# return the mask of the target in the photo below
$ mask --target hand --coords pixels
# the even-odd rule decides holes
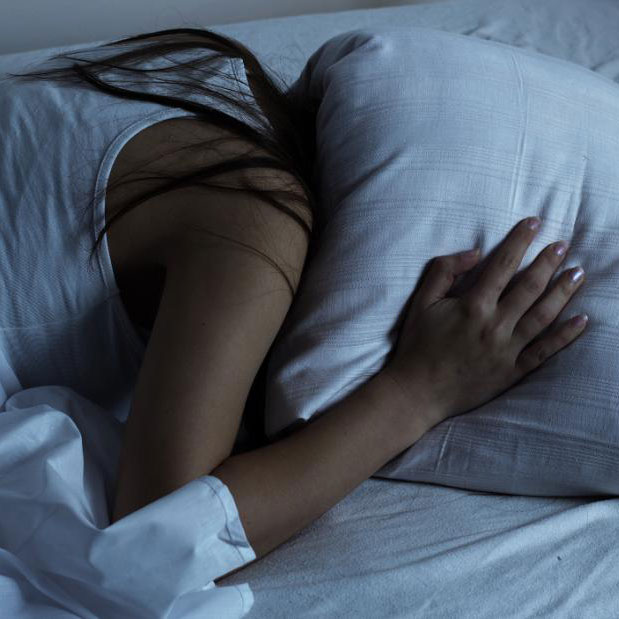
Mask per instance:
[[[393,355],[381,371],[398,385],[406,402],[419,411],[419,401],[423,400],[430,428],[445,419],[473,409],[495,398],[538,367],[556,352],[572,343],[584,330],[584,325],[578,326],[571,320],[563,322],[554,332],[530,344],[558,315],[584,280],[584,276],[573,285],[569,277],[577,268],[563,273],[550,291],[537,303],[540,296],[565,257],[554,254],[555,244],[546,247],[522,275],[521,279],[509,291],[505,290],[537,232],[526,227],[528,220],[522,220],[510,233],[500,246],[474,286],[460,297],[445,298],[456,276],[470,269],[478,263],[479,257],[457,254],[437,257],[431,262],[427,275],[410,301]]]

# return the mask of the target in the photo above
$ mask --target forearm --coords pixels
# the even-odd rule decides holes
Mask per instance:
[[[227,485],[234,499],[247,537],[259,559],[318,518],[393,458],[416,442],[429,428],[415,418],[415,411],[403,409],[390,383],[377,374],[372,379],[335,405],[317,420],[288,437],[259,449],[230,457],[210,473]]]

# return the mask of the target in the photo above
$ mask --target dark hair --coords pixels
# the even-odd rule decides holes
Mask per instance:
[[[50,78],[71,83],[87,82],[102,91],[120,98],[153,102],[167,107],[183,109],[193,113],[195,118],[204,120],[251,142],[271,153],[272,157],[235,157],[173,178],[166,184],[130,200],[113,216],[100,233],[90,254],[92,258],[105,233],[119,218],[148,199],[184,187],[199,185],[221,190],[248,193],[287,213],[305,230],[311,241],[315,238],[320,227],[312,183],[312,176],[315,153],[315,126],[316,110],[308,100],[295,96],[290,87],[284,88],[268,75],[255,55],[246,47],[236,40],[206,29],[183,28],[164,30],[121,39],[92,48],[81,48],[73,52],[55,55],[47,60],[64,59],[78,60],[87,65],[88,69],[76,62],[69,67],[20,74],[6,73],[12,77],[30,80]],[[191,94],[226,102],[250,116],[258,124],[259,129],[207,104],[187,98],[125,89],[101,80],[98,75],[106,69],[114,69],[123,73],[123,84],[127,74],[142,78],[146,74],[155,74],[154,84],[176,84],[175,80],[161,79],[160,74],[182,76],[178,83]],[[235,187],[213,183],[210,178],[227,172],[258,167],[283,170],[293,175],[305,191],[302,195],[294,191],[268,189],[253,183]],[[234,92],[230,87],[211,88],[206,78],[216,75],[238,83],[239,77],[216,70],[217,61],[226,58],[241,58],[252,80],[252,91],[257,91],[253,101],[265,101],[262,111],[240,96],[231,96],[224,91]],[[210,50],[214,53],[161,68],[148,69],[131,66],[137,61],[151,61],[172,51]],[[155,38],[153,43],[98,60],[70,57],[79,52],[95,51],[105,47],[122,46]],[[301,202],[309,212],[314,225],[310,227],[296,212],[276,199],[277,195]],[[221,137],[198,146],[206,148],[213,142],[221,143]],[[293,286],[279,266],[273,265],[285,276],[292,294]],[[109,190],[126,183],[118,182],[102,190]],[[272,260],[262,252],[258,252],[272,264]],[[231,238],[225,237],[232,242],[246,246]],[[205,229],[206,234],[221,237]],[[280,83],[286,86],[285,81],[279,76]]]
[[[321,226],[312,184],[313,167],[315,158],[315,131],[316,109],[312,102],[296,95],[279,75],[280,84],[270,77],[254,54],[238,41],[207,29],[181,28],[163,30],[117,40],[91,48],[55,55],[47,60],[62,59],[79,60],[69,67],[19,74],[8,73],[11,77],[30,80],[51,78],[72,83],[87,82],[101,91],[120,98],[153,102],[167,107],[184,109],[194,114],[194,118],[203,120],[251,142],[271,153],[272,157],[236,157],[175,177],[158,189],[146,192],[127,202],[118,213],[111,218],[99,235],[91,252],[92,258],[105,233],[120,217],[150,198],[180,188],[198,185],[224,190],[246,192],[291,215],[309,236],[308,259]],[[232,105],[251,117],[258,124],[259,130],[234,117],[195,99],[126,89],[99,79],[99,74],[107,69],[114,69],[123,73],[122,84],[130,76],[142,78],[153,73],[155,85],[176,83],[160,76],[180,76],[178,84],[190,94],[205,98],[211,97]],[[295,177],[304,191],[302,196],[297,192],[264,188],[252,183],[239,187],[222,186],[210,181],[211,177],[231,171],[258,167],[284,170]],[[217,70],[218,60],[227,58],[242,58],[247,73],[252,79],[253,100],[264,104],[257,109],[243,97],[225,94],[232,89],[210,87],[206,78],[216,75],[238,82],[239,78]],[[135,68],[135,62],[155,60],[170,52],[209,49],[212,53],[161,68]],[[115,46],[125,46],[142,41],[148,44],[101,59],[91,60],[71,57],[77,53]],[[312,226],[290,208],[277,200],[277,195],[303,203],[311,216]],[[248,402],[264,398],[264,388],[257,395],[253,390],[265,372],[268,354],[255,380]],[[284,276],[293,295],[293,286],[278,265],[274,265]],[[262,252],[248,248],[260,254],[272,264],[272,260]],[[229,237],[224,237],[232,242],[249,247]],[[209,141],[199,146],[206,148],[213,142]],[[222,237],[206,230],[207,234]]]

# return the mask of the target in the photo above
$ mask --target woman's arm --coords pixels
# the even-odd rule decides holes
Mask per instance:
[[[416,442],[430,428],[421,421],[422,417],[399,399],[393,384],[379,372],[371,379],[314,421],[290,436],[259,449],[230,457],[210,473],[226,484],[234,499],[246,534],[258,560],[322,515],[393,458]],[[423,394],[420,389],[419,406],[425,406]],[[217,583],[242,567],[214,581]]]

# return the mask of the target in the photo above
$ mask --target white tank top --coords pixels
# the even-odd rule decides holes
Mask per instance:
[[[116,157],[128,140],[150,125],[169,118],[193,115],[181,108],[170,108],[149,102],[120,99],[86,84],[75,85],[46,80],[30,82],[12,80],[3,82],[0,91],[0,179],[0,347],[22,388],[46,385],[65,385],[112,412],[119,421],[125,421],[130,411],[130,401],[146,348],[147,333],[136,331],[122,303],[111,262],[106,234],[91,261],[89,254],[104,224],[106,183]],[[239,118],[233,107],[211,100],[207,102]],[[95,193],[101,198],[86,210]],[[242,70],[235,71],[239,79],[245,78],[244,65]],[[55,68],[47,63],[39,69]]]

